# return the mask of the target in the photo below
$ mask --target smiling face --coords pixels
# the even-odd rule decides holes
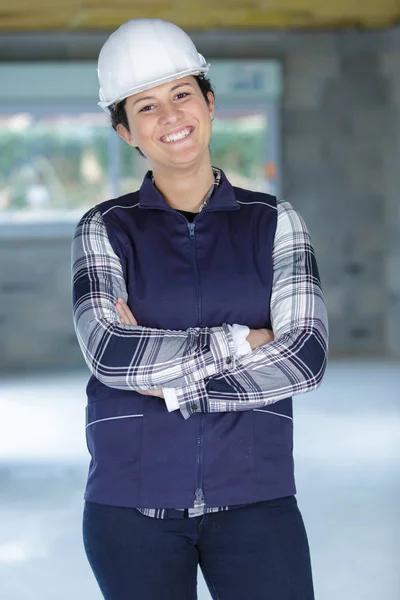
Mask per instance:
[[[209,160],[209,144],[211,136],[211,121],[214,114],[214,95],[209,91],[207,103],[194,76],[188,76],[128,97],[125,104],[125,109],[129,126],[129,131],[121,124],[116,128],[119,135],[132,146],[139,147],[154,168],[183,168],[205,160]]]

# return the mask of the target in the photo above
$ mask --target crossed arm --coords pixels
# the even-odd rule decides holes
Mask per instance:
[[[328,338],[326,310],[322,295],[316,262],[305,224],[288,202],[278,203],[278,223],[273,254],[274,279],[271,301],[271,321],[275,339],[238,358],[234,341],[228,324],[213,328],[192,328],[185,331],[159,330],[121,323],[116,304],[117,298],[128,299],[120,261],[110,242],[101,214],[95,208],[83,217],[77,227],[73,243],[73,284],[74,320],[79,343],[89,368],[98,379],[111,387],[141,391],[155,391],[167,386],[175,389],[181,412],[185,418],[191,416],[193,399],[203,412],[219,412],[250,409],[266,405],[292,395],[312,390],[318,386],[325,370]]]
[[[187,385],[225,371],[228,365],[236,364],[236,348],[230,328],[226,323],[219,327],[190,328],[184,331],[159,329],[121,324],[115,305],[118,296],[127,301],[127,292],[120,255],[125,251],[114,238],[112,247],[102,215],[94,208],[83,216],[76,229],[72,246],[73,314],[78,341],[90,370],[104,384],[117,389],[143,391],[168,386],[174,387]]]
[[[253,330],[246,327],[244,332],[241,331],[237,332],[239,335],[237,346],[246,348],[244,354],[250,352],[256,348],[266,344],[273,340],[274,336],[272,330],[264,328],[257,330]],[[120,318],[120,322],[126,325],[138,326],[138,322],[127,304],[122,298],[118,298],[117,302],[115,306]],[[170,393],[174,392],[174,388],[164,388],[164,389],[148,391],[142,391],[141,394],[159,397],[167,400],[167,406],[169,405],[169,410],[174,410],[179,408],[177,401],[176,393],[172,394],[173,409],[172,407],[171,400],[168,403],[167,389]]]

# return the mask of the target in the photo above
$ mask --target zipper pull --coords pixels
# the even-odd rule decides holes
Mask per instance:
[[[199,489],[196,489],[195,495],[194,508],[199,508],[204,506],[205,505],[204,496],[202,489],[198,488]]]
[[[189,234],[191,239],[193,239],[195,236],[195,224],[194,222],[190,222],[189,224],[188,222]]]

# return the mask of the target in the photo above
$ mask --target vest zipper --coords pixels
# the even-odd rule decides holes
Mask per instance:
[[[203,413],[198,413],[199,430],[197,445],[197,463],[196,486],[194,501],[194,508],[201,508],[205,506],[205,500],[204,493],[202,489],[203,479],[203,463],[204,441],[204,432],[205,422]],[[189,222],[185,216],[172,209],[162,208],[155,206],[150,208],[161,210],[177,214],[188,222],[189,238],[193,246],[193,259],[195,271],[195,275],[196,287],[195,292],[197,304],[196,308],[197,316],[197,325],[201,328],[201,314],[202,310],[200,288],[199,276],[196,251],[195,238],[195,222]],[[202,212],[216,212],[220,210],[230,210],[228,209],[212,209],[205,207]]]
[[[192,241],[193,247],[193,257],[195,272],[195,279],[196,285],[195,289],[196,301],[197,323],[198,327],[201,327],[201,303],[200,288],[198,268],[197,261],[195,241],[195,222],[188,222],[189,236]]]
[[[194,508],[202,508],[205,504],[204,493],[202,489],[203,477],[203,458],[204,436],[204,414],[199,412],[198,416],[199,428],[197,446],[197,463],[196,488],[194,502]],[[195,290],[196,302],[197,324],[200,328],[201,324],[201,300],[199,276],[196,251],[195,221],[191,222],[188,222],[189,237],[193,245],[193,259],[195,271]]]
[[[205,504],[204,495],[202,489],[198,488],[197,487],[195,495],[194,508],[200,508],[204,506]]]

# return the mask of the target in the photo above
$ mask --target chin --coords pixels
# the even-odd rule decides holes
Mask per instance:
[[[202,160],[208,151],[208,146],[205,148],[198,148],[200,147],[183,149],[179,150],[181,151],[173,152],[169,153],[168,158],[171,161],[175,163],[184,163],[188,162],[192,163],[197,161]]]
[[[202,154],[196,153],[182,153],[180,156],[174,155],[160,157],[153,162],[149,156],[150,162],[166,168],[175,167],[183,167],[191,165],[202,159]]]
[[[141,149],[146,155],[151,165],[157,165],[166,168],[191,166],[197,162],[202,161],[209,152],[208,145],[202,148],[197,145],[188,148],[174,149],[162,148],[162,152],[156,153],[150,153],[146,154],[145,150]]]
[[[178,168],[183,168],[191,166],[201,161],[199,156],[194,156],[192,157],[187,157],[184,159],[177,159],[173,161],[171,161],[172,165]]]

